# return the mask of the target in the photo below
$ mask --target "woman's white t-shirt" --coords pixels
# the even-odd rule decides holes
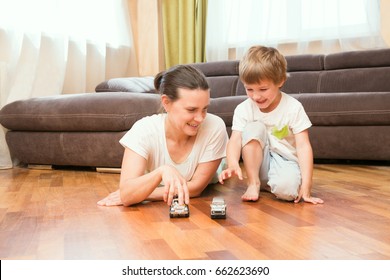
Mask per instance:
[[[192,150],[186,159],[180,163],[175,163],[170,156],[167,147],[165,133],[165,122],[166,114],[158,114],[146,117],[137,121],[132,127],[119,141],[121,145],[132,150],[139,155],[146,159],[147,163],[147,173],[163,165],[170,165],[176,168],[188,182],[192,177],[198,164],[211,161],[222,158],[226,156],[226,148],[228,137],[225,124],[221,118],[212,114],[207,114],[205,119],[199,128]]]

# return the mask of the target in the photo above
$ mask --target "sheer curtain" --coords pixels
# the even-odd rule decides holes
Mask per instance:
[[[137,75],[137,66],[132,39],[130,22],[126,0],[0,0],[0,108],[13,101],[42,96],[87,92],[93,92],[96,85],[104,80],[114,77]],[[0,168],[11,168],[13,164],[5,140],[5,128],[0,127]]]
[[[285,54],[314,53],[324,53],[362,49],[380,48],[386,46],[380,35],[380,0],[239,0],[208,0],[206,49],[207,61],[213,61],[231,59],[240,59],[242,55],[251,45],[260,44],[277,47]]]

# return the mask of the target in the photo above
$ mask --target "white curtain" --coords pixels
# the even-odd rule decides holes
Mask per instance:
[[[137,75],[137,64],[134,52],[127,0],[0,0],[0,108],[13,101],[35,97],[73,93],[92,92],[97,84],[109,78]],[[11,168],[13,165],[5,139],[6,129],[0,126],[0,168]]]
[[[258,44],[276,47],[286,54],[313,53],[325,53],[363,49],[387,47],[380,35],[380,0],[237,0],[208,0],[206,48],[207,61],[214,61],[230,59],[240,59],[245,51],[252,45]]]

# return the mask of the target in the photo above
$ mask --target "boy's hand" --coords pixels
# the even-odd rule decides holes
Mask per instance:
[[[294,203],[299,203],[302,198],[304,202],[306,202],[314,204],[322,204],[325,202],[321,199],[316,197],[314,197],[309,194],[305,194],[300,191],[298,196],[294,201]]]
[[[243,180],[242,171],[240,167],[238,166],[236,167],[229,167],[221,172],[219,176],[218,177],[220,183],[222,184],[225,182],[223,181],[230,178],[234,175],[239,176],[237,177],[241,180]]]

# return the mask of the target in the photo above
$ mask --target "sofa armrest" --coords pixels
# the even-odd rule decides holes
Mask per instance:
[[[59,132],[96,132],[125,131],[129,130],[135,122],[143,117],[158,113],[161,105],[160,96],[156,94],[150,94],[127,92],[107,92],[105,93],[92,93],[68,94],[55,96],[39,97],[16,101],[8,104],[0,110],[0,123],[9,130],[20,131]]]

